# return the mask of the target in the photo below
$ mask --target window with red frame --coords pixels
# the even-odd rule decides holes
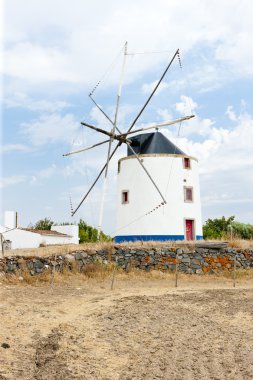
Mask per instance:
[[[184,201],[187,202],[193,202],[193,188],[191,187],[184,187]]]
[[[122,191],[122,204],[124,204],[129,203],[129,191]]]
[[[183,158],[183,163],[184,169],[190,169],[191,167],[191,165],[190,158],[186,157]]]

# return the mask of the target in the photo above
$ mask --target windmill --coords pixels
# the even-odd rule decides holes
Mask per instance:
[[[87,147],[64,154],[63,156],[68,156],[90,150],[104,144],[108,144],[107,156],[104,165],[97,176],[95,180],[74,210],[71,213],[73,217],[87,198],[95,186],[101,176],[104,174],[104,181],[99,220],[98,233],[98,241],[99,239],[102,227],[103,213],[105,197],[108,175],[109,163],[116,152],[121,145],[126,145],[138,162],[148,179],[150,183],[158,194],[161,200],[161,205],[165,205],[167,202],[165,196],[160,189],[153,177],[145,166],[132,146],[131,135],[136,133],[154,129],[158,130],[160,128],[183,122],[194,117],[194,115],[191,115],[143,128],[135,129],[134,131],[134,127],[156,92],[175,59],[178,58],[180,67],[181,67],[181,63],[179,53],[179,49],[177,49],[167,65],[159,80],[136,116],[130,125],[127,131],[123,133],[119,128],[118,123],[118,118],[120,102],[126,59],[128,54],[126,41],[124,48],[124,53],[122,66],[119,85],[117,95],[115,111],[113,120],[108,115],[96,101],[93,96],[96,86],[94,89],[89,95],[90,99],[104,116],[111,123],[111,130],[109,131],[94,126],[85,122],[81,122],[82,125],[101,134],[105,135],[107,139]],[[113,142],[117,142],[117,144],[113,150],[112,147]]]

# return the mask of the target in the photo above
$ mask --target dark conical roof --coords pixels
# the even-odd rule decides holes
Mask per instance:
[[[175,154],[184,155],[186,154],[182,151],[162,134],[162,133],[159,132],[151,133],[140,134],[128,139],[132,141],[131,146],[136,153],[137,154]],[[128,156],[133,155],[133,152],[128,148]]]

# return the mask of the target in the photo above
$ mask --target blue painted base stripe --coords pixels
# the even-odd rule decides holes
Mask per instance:
[[[140,241],[166,241],[179,240],[183,240],[185,239],[184,235],[127,235],[125,236],[115,236],[114,239],[115,243],[129,242]],[[196,240],[202,240],[204,236],[198,235],[196,236]]]

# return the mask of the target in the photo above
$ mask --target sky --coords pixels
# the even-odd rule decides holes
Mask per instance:
[[[64,157],[63,154],[104,140],[104,136],[82,126],[79,122],[84,121],[107,130],[112,126],[91,101],[88,95],[98,83],[93,96],[106,113],[113,118],[125,42],[129,44],[118,121],[119,130],[126,131],[151,92],[174,53],[179,47],[182,68],[176,58],[158,90],[135,127],[142,127],[195,113],[194,119],[160,130],[186,153],[199,159],[203,222],[209,218],[235,215],[237,221],[253,224],[253,51],[252,47],[253,29],[252,17],[253,3],[249,0],[155,0],[109,0],[105,1],[67,0],[1,0],[1,25],[0,36],[2,49],[0,65],[1,73],[1,207],[0,224],[4,210],[14,210],[18,212],[20,226],[26,227],[45,217],[50,218],[55,222],[76,222],[81,218],[96,227],[98,223],[103,180],[102,178],[75,216],[71,218],[71,204],[74,209],[96,177],[106,160],[107,146],[103,145],[85,153]],[[117,160],[126,155],[126,147],[121,146],[110,163],[103,223],[103,231],[112,235],[115,228],[115,205],[117,174]]]

